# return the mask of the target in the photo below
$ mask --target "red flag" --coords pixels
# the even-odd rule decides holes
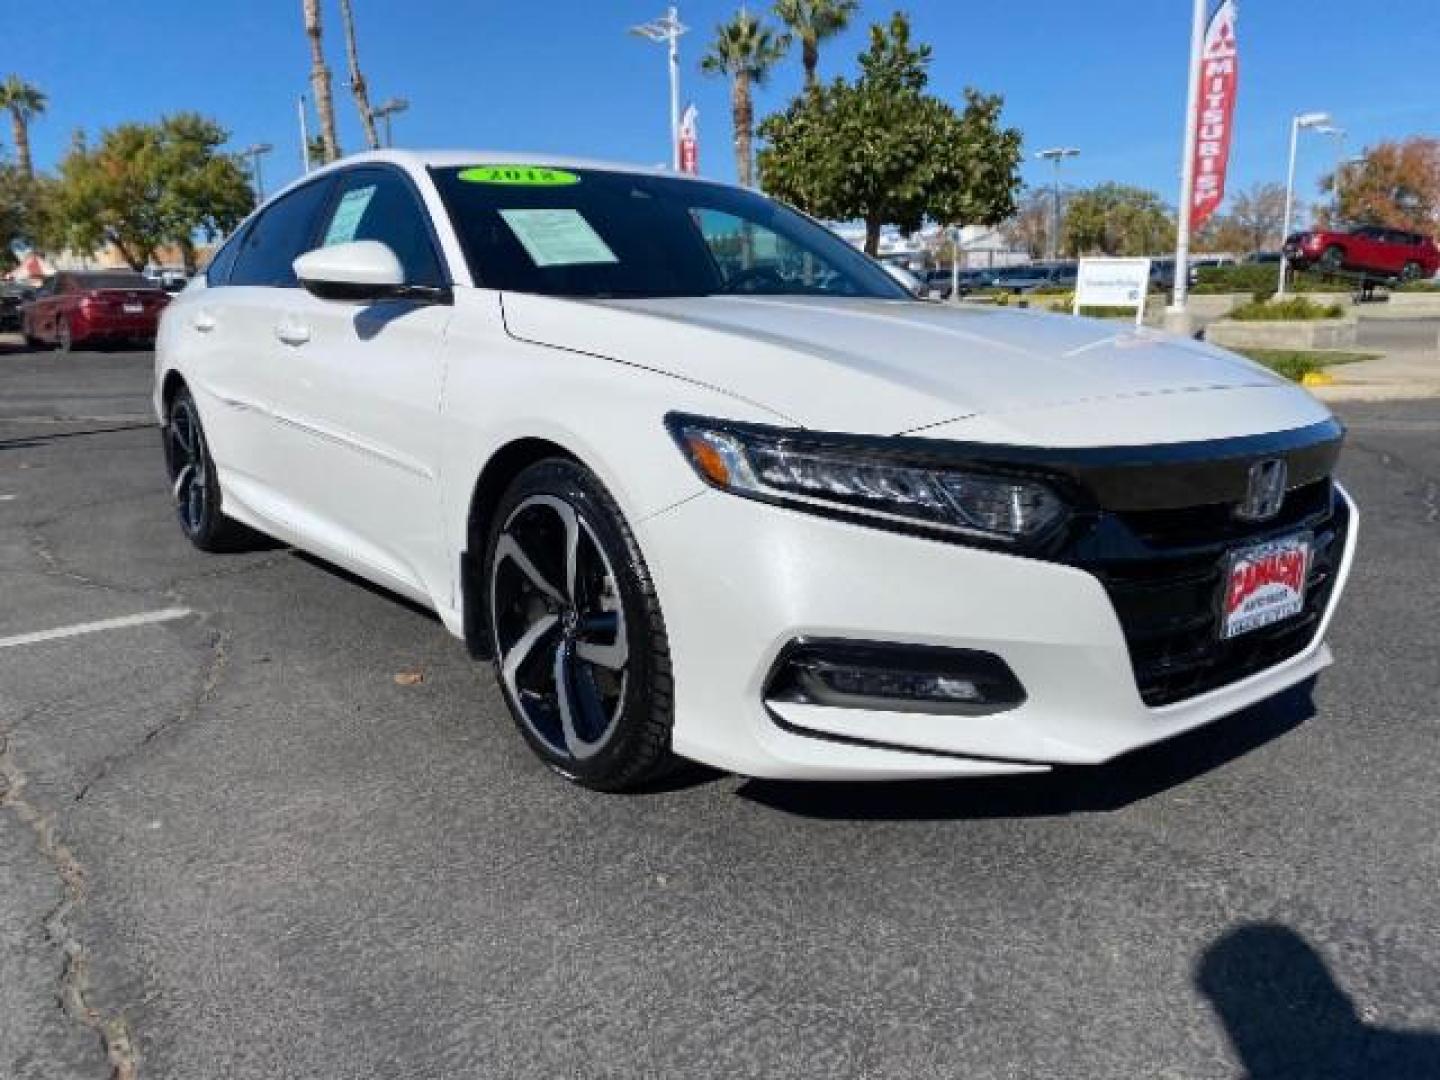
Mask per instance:
[[[679,152],[680,172],[692,175],[698,175],[698,109],[691,103],[684,112],[681,122],[679,137]]]
[[[1191,200],[1191,229],[1197,232],[1223,201],[1226,175],[1231,144],[1239,65],[1236,31],[1236,9],[1234,0],[1224,0],[1214,14],[1207,29],[1201,59],[1200,92],[1196,104],[1197,112]]]

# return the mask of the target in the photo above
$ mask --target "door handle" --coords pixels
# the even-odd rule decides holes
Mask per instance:
[[[204,311],[196,313],[192,320],[192,325],[195,330],[202,333],[208,333],[214,330],[217,324],[215,318],[209,313]]]
[[[288,322],[278,325],[275,331],[277,339],[285,344],[295,346],[306,344],[310,339],[310,331],[308,327],[297,323]]]

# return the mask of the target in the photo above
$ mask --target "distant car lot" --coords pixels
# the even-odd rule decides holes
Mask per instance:
[[[1004,782],[864,787],[773,784],[699,772],[637,797],[611,801],[554,783],[517,741],[486,673],[422,611],[279,547],[211,562],[190,551],[175,528],[148,408],[149,355],[9,351],[0,367],[0,642],[111,620],[181,611],[160,621],[0,647],[0,728],[8,767],[85,871],[84,901],[61,919],[91,968],[89,1002],[104,1019],[124,1019],[148,1077],[247,1077],[372,1075],[933,1077],[1211,1075],[1433,1076],[1440,983],[1440,854],[1433,844],[1440,748],[1434,725],[1440,594],[1432,573],[1440,404],[1351,407],[1343,474],[1364,511],[1361,557],[1333,639],[1339,662],[1314,688],[1097,771]],[[57,870],[10,807],[0,810],[1,1076],[105,1075],[98,1041],[55,1008],[61,955],[41,931],[62,892]]]

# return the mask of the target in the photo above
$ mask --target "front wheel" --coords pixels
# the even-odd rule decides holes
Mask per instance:
[[[1339,273],[1344,267],[1344,251],[1339,246],[1333,245],[1325,249],[1321,256],[1319,262],[1321,268],[1328,273]]]
[[[1405,283],[1413,282],[1419,279],[1422,274],[1422,267],[1416,262],[1412,261],[1406,263],[1402,269],[1400,276],[1400,280]]]
[[[673,714],[671,668],[664,621],[648,569],[618,506],[595,475],[576,462],[556,457],[529,466],[513,480],[493,518],[485,551],[491,646],[501,690],[523,737],[541,760],[565,778],[597,790],[615,791],[639,786],[665,772],[673,762],[669,748]]]

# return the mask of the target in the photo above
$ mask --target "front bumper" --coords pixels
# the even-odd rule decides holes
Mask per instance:
[[[1331,663],[1323,638],[1353,560],[1359,513],[1338,486],[1349,513],[1349,527],[1314,635],[1298,653],[1241,679],[1171,704],[1151,708],[1142,700],[1121,621],[1101,579],[1086,569],[858,526],[708,491],[636,528],[665,610],[676,688],[674,750],[687,757],[750,776],[822,779],[888,779],[1038,772],[1054,764],[1096,763],[1187,731],[1256,703],[1306,679]],[[790,642],[805,637],[882,641],[985,651],[1001,656],[1024,686],[1026,701],[1007,711],[977,717],[882,711],[765,700],[766,681],[776,659]]]

